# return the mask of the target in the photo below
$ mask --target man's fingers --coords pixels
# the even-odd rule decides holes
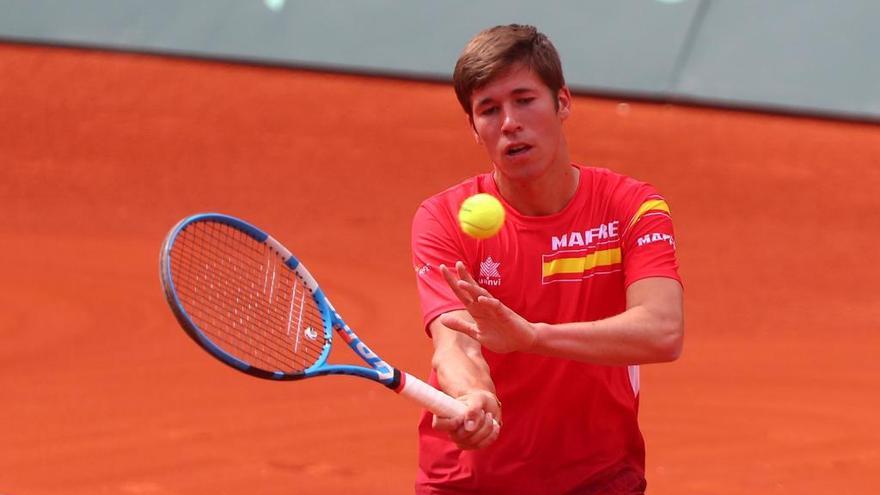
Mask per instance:
[[[478,443],[476,444],[475,448],[480,449],[484,448],[494,443],[497,439],[501,428],[496,428],[488,435],[484,438]]]
[[[494,395],[489,392],[474,391],[459,398],[468,406],[465,414],[455,419],[433,417],[433,428],[449,433],[449,438],[460,448],[469,450],[483,448],[490,445],[498,438],[501,426],[495,415],[500,413],[495,409],[500,405]]]
[[[473,278],[463,262],[459,261],[456,263],[456,267],[458,274],[459,278],[477,286],[479,286],[474,278]]]
[[[444,264],[440,264],[439,266],[441,273],[446,280],[447,282],[452,284],[454,283],[454,279],[450,271],[446,265]]]
[[[478,326],[474,323],[452,315],[445,314],[441,316],[441,323],[451,329],[465,334],[477,340]]]
[[[440,268],[441,273],[448,284],[455,294],[463,304],[468,305],[472,304],[474,299],[468,291],[464,290],[458,286],[458,279],[454,276],[449,268],[442,264],[441,263]]]
[[[490,295],[481,295],[476,298],[475,302],[488,306],[497,316],[503,316],[507,308],[499,299],[495,298]]]
[[[452,432],[457,430],[462,424],[461,418],[447,418],[439,417],[435,415],[433,418],[432,425],[433,428],[442,431]]]
[[[489,293],[480,286],[470,282],[461,279],[456,282],[457,287],[462,290],[468,293],[474,302],[481,296],[485,296]]]
[[[487,433],[481,440],[476,443],[476,448],[483,448],[489,445],[495,441],[500,433],[500,425],[493,417],[491,413],[487,413]]]
[[[442,264],[439,267],[444,278],[455,294],[466,306],[470,306],[481,296],[488,296],[489,292],[482,288],[470,274],[463,262],[459,261],[455,264],[456,274],[451,269]]]
[[[451,434],[453,439],[460,448],[465,449],[475,449],[487,446],[493,442],[497,437],[497,433],[499,429],[496,422],[492,420],[491,414],[481,415],[477,420],[466,420],[455,432]]]

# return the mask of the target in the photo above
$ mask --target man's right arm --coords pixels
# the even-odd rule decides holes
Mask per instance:
[[[468,413],[462,418],[434,418],[434,428],[448,432],[452,440],[462,449],[474,449],[486,447],[495,441],[499,433],[501,421],[501,405],[496,396],[495,387],[490,375],[489,367],[482,354],[480,344],[471,337],[446,327],[436,317],[429,326],[434,346],[432,363],[437,375],[440,388],[450,395],[464,402],[468,407]],[[466,310],[456,310],[445,314],[466,319],[471,319]]]

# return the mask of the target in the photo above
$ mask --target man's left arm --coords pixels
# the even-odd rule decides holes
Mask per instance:
[[[473,318],[473,322],[451,316],[442,317],[445,326],[471,336],[487,348],[496,352],[521,351],[604,365],[626,365],[673,361],[679,357],[683,347],[683,319],[682,288],[678,280],[662,277],[649,277],[635,281],[626,290],[627,309],[620,314],[597,321],[556,324],[529,322],[510,309],[477,284],[460,262],[454,270],[444,270],[448,283],[467,293],[466,308]]]
[[[567,358],[599,364],[612,365],[623,365],[675,361],[682,352],[684,334],[683,325],[682,288],[678,281],[668,278],[652,277],[636,281],[626,291],[627,309],[622,313],[599,321],[558,324],[534,324],[536,339],[528,352]]]

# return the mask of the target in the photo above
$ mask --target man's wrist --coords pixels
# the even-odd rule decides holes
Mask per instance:
[[[542,338],[546,333],[547,330],[551,325],[541,322],[535,322],[537,323],[532,323],[533,335],[530,345],[528,345],[526,349],[523,349],[524,352],[532,352],[534,353],[541,349],[543,339]]]

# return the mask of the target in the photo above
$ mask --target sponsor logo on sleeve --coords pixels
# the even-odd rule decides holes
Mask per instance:
[[[637,239],[637,246],[640,247],[649,244],[657,242],[666,242],[674,248],[675,248],[675,242],[673,236],[669,234],[663,233],[650,233],[642,236]]]
[[[419,277],[422,277],[426,275],[431,269],[432,271],[432,266],[429,264],[425,264],[420,267],[418,266],[414,266],[414,269]]]

